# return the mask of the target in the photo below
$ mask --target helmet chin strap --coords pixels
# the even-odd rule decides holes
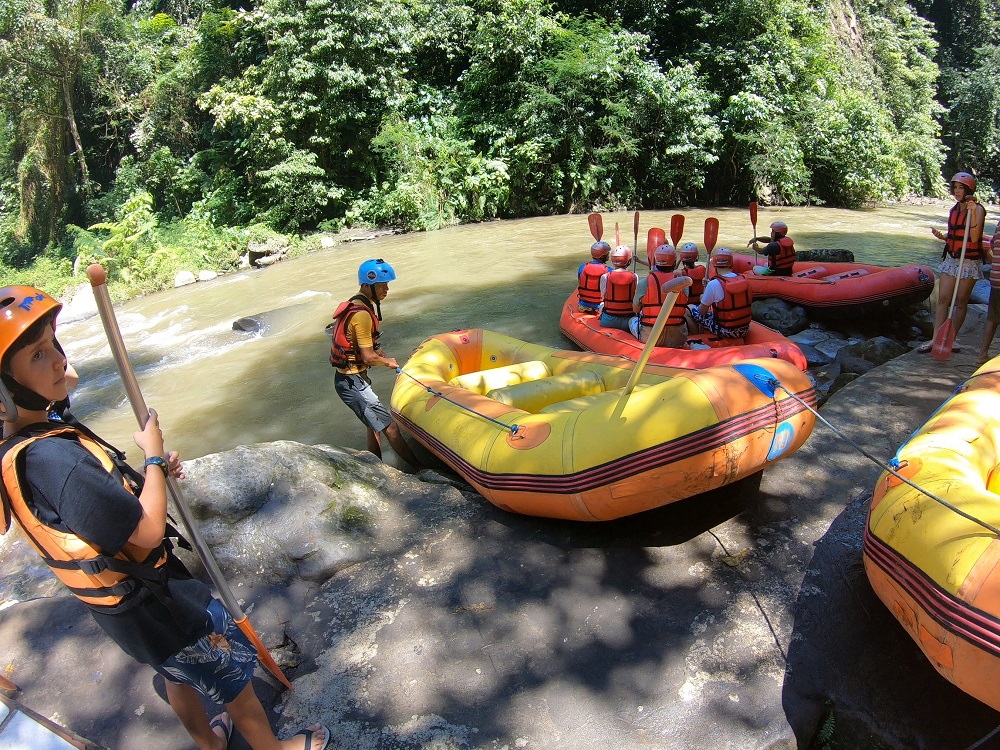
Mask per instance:
[[[377,319],[382,322],[382,318],[380,306],[380,302],[376,293],[375,290],[374,284],[364,284],[370,291],[369,296],[375,307]]]
[[[31,411],[48,410],[55,402],[22,385],[7,373],[1,373],[0,379],[8,392],[12,400],[15,405]]]

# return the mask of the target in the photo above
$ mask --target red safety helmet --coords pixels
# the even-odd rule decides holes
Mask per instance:
[[[699,250],[697,245],[692,242],[687,242],[682,245],[680,249],[680,257],[682,261],[697,261],[699,257]]]
[[[787,223],[780,221],[774,221],[770,226],[771,230],[777,232],[783,236],[787,235],[788,230]]]
[[[958,172],[950,179],[950,184],[958,183],[962,184],[968,188],[970,192],[975,192],[977,188],[977,182],[974,176],[967,172]]]
[[[591,255],[594,260],[605,262],[607,259],[611,252],[611,246],[606,241],[597,241],[591,247]]]
[[[669,244],[662,244],[655,249],[653,256],[655,266],[662,266],[672,269],[676,266],[676,252],[674,247]]]
[[[631,262],[632,258],[632,252],[629,246],[625,245],[618,245],[611,253],[611,262],[613,266],[623,268]]]
[[[732,268],[734,260],[732,249],[722,247],[714,251],[711,258],[711,261],[714,268]]]

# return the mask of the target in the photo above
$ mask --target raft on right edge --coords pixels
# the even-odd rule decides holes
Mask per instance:
[[[938,672],[965,692],[1000,711],[1000,540],[995,530],[1000,530],[1000,356],[977,370],[897,452],[898,474],[977,520],[967,518],[885,471],[880,477],[874,491],[863,539],[864,566],[875,591]]]

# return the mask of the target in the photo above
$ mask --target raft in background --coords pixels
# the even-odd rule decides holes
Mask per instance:
[[[756,261],[753,255],[734,254],[733,270],[746,276],[755,299],[778,298],[795,305],[803,306],[814,318],[837,319],[871,316],[921,303],[929,297],[934,287],[935,275],[930,267],[917,264],[895,267],[884,267],[854,263],[816,262],[795,262],[792,276],[762,276],[751,273]],[[758,265],[767,265],[766,256],[757,256]]]
[[[635,364],[623,358],[548,348],[480,329],[434,335],[421,344],[399,374],[390,400],[393,414],[403,428],[498,507],[521,514],[586,521],[611,520],[665,505],[748,477],[798,449],[812,431],[815,417],[801,402],[772,387],[768,394],[760,384],[774,379],[811,407],[817,399],[809,378],[794,365],[776,358],[694,371],[648,364],[631,396],[620,398]]]
[[[996,533],[961,515],[885,471],[876,484],[864,534],[863,549],[865,569],[876,593],[942,675],[964,691],[1000,711],[1000,540]],[[995,529],[1000,526],[1000,356],[978,369],[897,452],[898,474]]]
[[[753,358],[774,358],[788,361],[804,372],[808,367],[807,360],[799,347],[776,331],[756,322],[751,322],[749,334],[743,340],[720,338],[707,333],[688,336],[688,344],[695,342],[707,345],[712,349],[696,349],[661,347],[654,348],[649,362],[679,368],[698,369],[737,362]],[[560,319],[560,331],[582,349],[602,354],[625,357],[635,361],[641,354],[644,344],[627,331],[600,326],[599,315],[578,312],[578,292],[574,289],[563,307]]]

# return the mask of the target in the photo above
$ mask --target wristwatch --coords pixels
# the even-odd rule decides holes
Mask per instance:
[[[150,456],[152,457],[146,458],[143,465],[144,469],[152,465],[158,466],[162,470],[165,477],[169,476],[169,469],[167,461],[163,457],[157,456]]]

